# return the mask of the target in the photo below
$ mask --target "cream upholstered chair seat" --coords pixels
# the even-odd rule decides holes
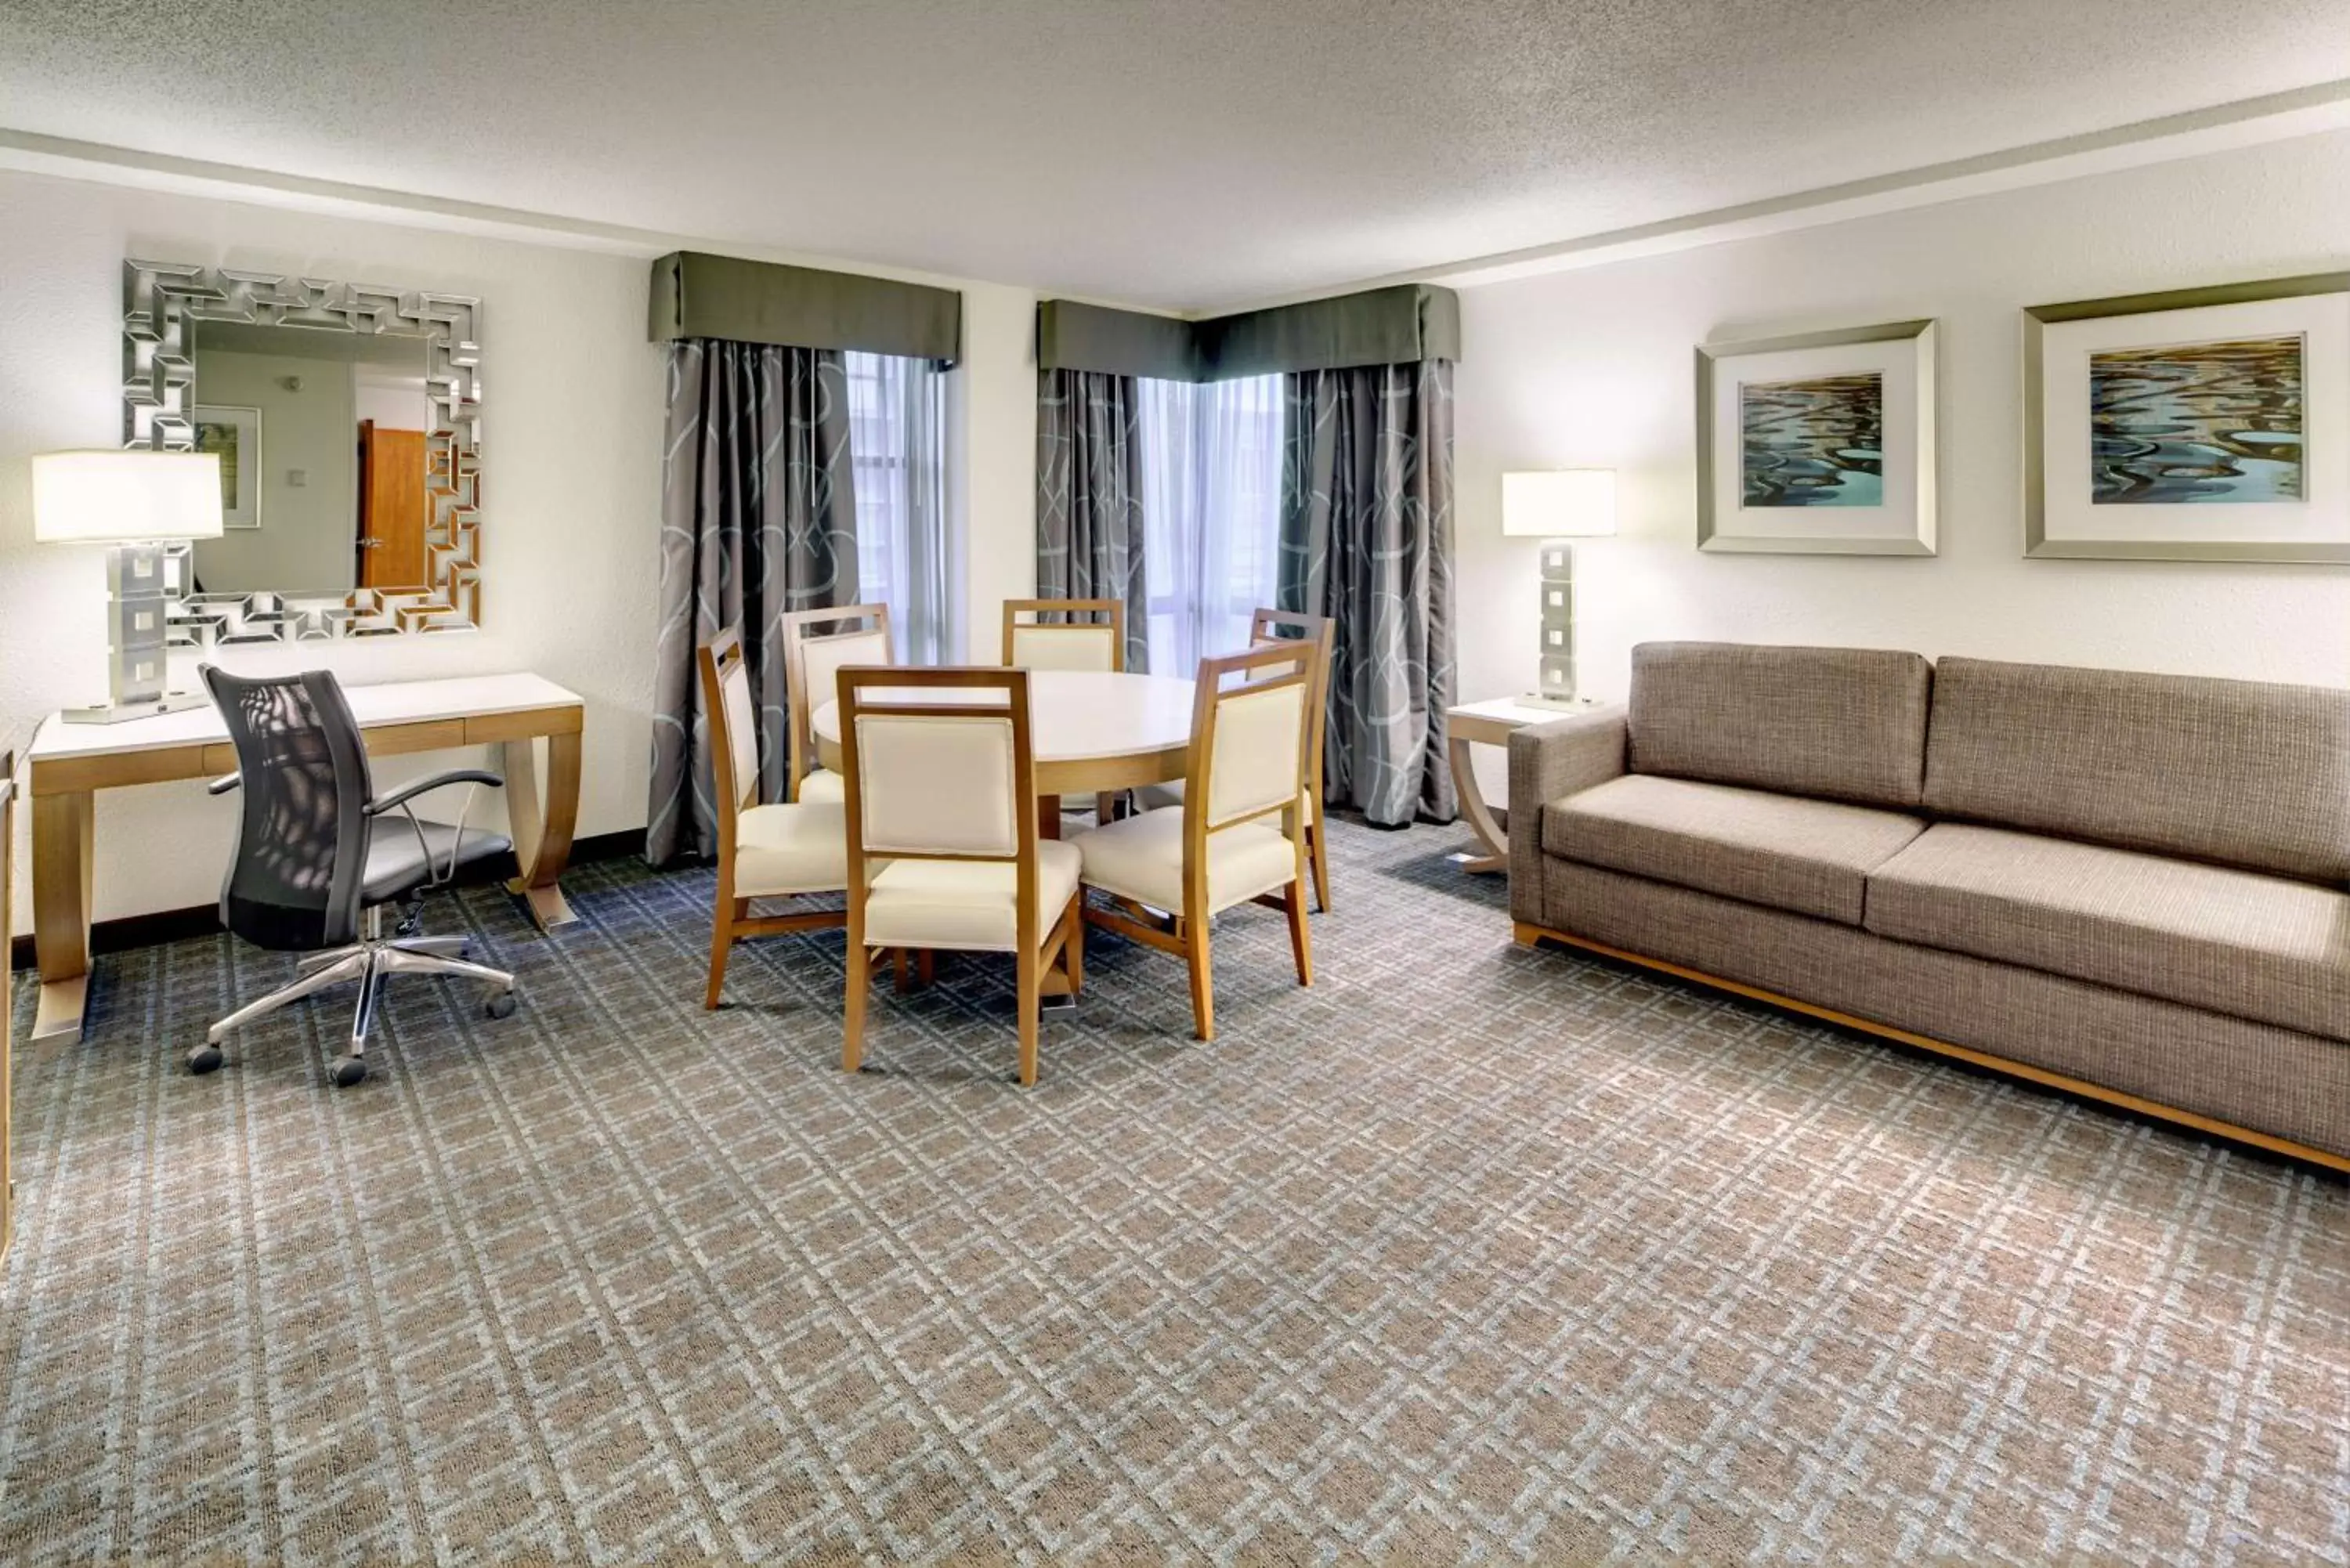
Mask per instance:
[[[1183,908],[1183,807],[1153,810],[1083,834],[1072,840],[1083,859],[1085,882],[1095,888],[1166,911]],[[1272,827],[1243,822],[1207,835],[1206,907],[1211,915],[1283,887],[1296,877],[1295,850],[1288,838]]]
[[[818,768],[807,774],[799,780],[796,794],[797,801],[804,804],[845,804],[845,781],[842,775],[828,769]]]
[[[1014,863],[899,859],[872,876],[865,905],[865,940],[872,946],[966,950],[1017,951],[1017,867]],[[1081,873],[1082,858],[1072,843],[1039,840],[1036,846],[1039,908],[1059,914],[1075,896]]]
[[[736,820],[733,895],[743,899],[843,890],[847,877],[845,811],[837,803],[754,805],[742,809]]]
[[[839,804],[758,804],[758,706],[753,696],[744,652],[737,632],[722,632],[697,653],[710,736],[717,820],[718,873],[705,1007],[715,1009],[722,1002],[725,971],[733,944],[743,938],[837,928],[847,924],[844,911],[817,909],[754,918],[751,900],[846,890],[848,867],[845,809]]]
[[[1108,906],[1082,905],[1084,920],[1183,959],[1189,968],[1196,1037],[1214,1039],[1210,924],[1218,912],[1264,896],[1285,913],[1299,983],[1311,985],[1311,945],[1305,916],[1305,805],[1308,702],[1315,660],[1281,646],[1201,659],[1194,684],[1193,731],[1187,760],[1187,804],[1104,825],[1072,840],[1084,860],[1084,884],[1112,896]]]

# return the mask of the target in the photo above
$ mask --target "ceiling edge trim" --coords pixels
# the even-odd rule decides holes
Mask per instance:
[[[2350,126],[2350,80],[2339,80],[2157,119],[1617,230],[1198,311],[1195,317],[1287,305],[1375,287],[1421,281],[1461,288],[1614,264],[2209,154],[2314,135]]]

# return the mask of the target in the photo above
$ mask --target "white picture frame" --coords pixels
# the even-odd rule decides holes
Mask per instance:
[[[2350,564],[2350,273],[2333,273],[2030,307],[2023,314],[2024,554],[2030,557]]]
[[[1706,344],[1696,351],[1698,545],[1705,552],[1931,556],[1937,553],[1936,329],[1930,318],[1750,341]]]
[[[262,526],[259,498],[261,469],[261,410],[257,408],[224,405],[196,405],[191,410],[194,451],[217,453],[222,461],[224,529],[257,530]]]

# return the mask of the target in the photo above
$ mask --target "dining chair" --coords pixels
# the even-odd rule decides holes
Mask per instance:
[[[740,637],[730,629],[699,649],[700,673],[710,731],[712,779],[717,805],[718,874],[705,1008],[718,1008],[733,944],[745,938],[838,928],[847,919],[841,910],[817,909],[753,918],[752,900],[845,891],[848,882],[844,807],[837,800],[758,805],[759,775],[755,709]]]
[[[895,663],[888,606],[877,603],[788,612],[777,618],[784,652],[788,746],[786,800],[803,803],[840,802],[843,797],[841,775],[821,766],[812,723],[815,711],[834,699],[836,672],[846,664],[887,665]]]
[[[1295,641],[1309,646],[1313,654],[1305,786],[1301,802],[1305,834],[1305,848],[1314,884],[1315,909],[1326,913],[1331,907],[1324,782],[1324,750],[1327,723],[1327,700],[1336,622],[1332,618],[1260,607],[1253,613],[1250,639],[1252,648]],[[1186,794],[1181,780],[1138,788],[1136,797],[1146,809],[1181,804]]]
[[[1277,643],[1201,660],[1195,687],[1193,729],[1187,757],[1185,804],[1151,810],[1095,829],[1072,839],[1082,859],[1084,884],[1110,896],[1116,907],[1086,906],[1085,920],[1184,959],[1189,968],[1197,1038],[1214,1038],[1209,921],[1222,910],[1253,901],[1282,909],[1287,918],[1298,983],[1312,984],[1311,948],[1305,916],[1305,780],[1314,680],[1312,664],[1289,645]]]
[[[838,675],[847,816],[848,957],[843,1069],[854,1073],[861,1064],[867,998],[875,950],[1010,952],[1015,963],[1021,1085],[1036,1082],[1040,997],[1055,962],[1071,995],[1083,984],[1083,946],[1078,852],[1068,844],[1040,836],[1035,808],[1028,671],[998,668],[883,669],[849,667]]]
[[[1006,666],[1034,670],[1118,672],[1125,670],[1126,607],[1118,599],[1011,599],[1003,604],[1002,662]],[[1049,623],[1042,618],[1050,614],[1067,618]]]
[[[1005,666],[1033,670],[1120,673],[1125,670],[1126,607],[1121,599],[1011,599],[1003,605],[1002,661]],[[1117,808],[1118,792],[1103,792],[1095,798],[1096,823],[1110,822]],[[1047,615],[1064,615],[1063,621],[1046,622],[1041,618]]]

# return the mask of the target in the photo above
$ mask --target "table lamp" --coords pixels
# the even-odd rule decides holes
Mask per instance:
[[[1616,533],[1616,474],[1611,469],[1505,472],[1503,476],[1503,531],[1505,536],[1541,538],[1541,634],[1538,690],[1530,695],[1531,701],[1565,707],[1576,700],[1571,538],[1610,535]]]
[[[200,693],[167,693],[165,547],[171,542],[221,536],[223,526],[220,462],[216,454],[125,450],[52,452],[32,458],[35,537],[42,543],[108,545],[109,701],[101,707],[67,710],[62,716],[68,722],[114,722],[203,705],[209,700]]]

